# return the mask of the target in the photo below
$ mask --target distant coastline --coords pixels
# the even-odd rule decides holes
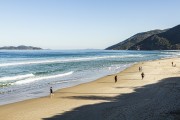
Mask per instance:
[[[17,46],[8,46],[0,47],[0,50],[43,50],[43,49],[39,47],[35,47],[31,46],[20,45],[20,46],[15,47]]]

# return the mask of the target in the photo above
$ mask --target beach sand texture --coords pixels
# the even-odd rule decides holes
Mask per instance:
[[[109,75],[92,82],[83,84],[76,86],[55,91],[53,98],[48,97],[50,96],[34,99],[28,100],[11,104],[5,105],[0,106],[0,120],[180,120],[180,58],[172,58],[168,59],[164,59],[152,61],[138,63],[132,66],[117,74],[118,79],[116,84],[114,81],[114,75]],[[139,66],[142,66],[142,71],[144,72],[145,76],[143,80],[141,78],[141,72],[139,72]],[[171,62],[173,61],[176,67],[172,67]]]

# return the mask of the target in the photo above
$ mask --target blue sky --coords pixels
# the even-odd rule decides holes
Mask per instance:
[[[172,27],[180,24],[180,1],[178,0],[0,0],[0,46],[19,45],[29,45],[36,46],[44,48],[57,49],[103,49],[109,46],[117,43],[137,33],[151,30],[156,29],[164,29]]]

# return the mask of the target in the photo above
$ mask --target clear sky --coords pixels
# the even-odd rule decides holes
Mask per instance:
[[[8,46],[27,45],[36,46],[44,48],[57,49],[103,49],[107,47],[117,43],[137,33],[151,30],[156,29],[164,29],[172,27],[180,24],[180,0],[0,0],[0,46]]]

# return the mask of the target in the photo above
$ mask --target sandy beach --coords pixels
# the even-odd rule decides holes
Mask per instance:
[[[0,120],[146,120],[179,120],[180,118],[180,58],[170,58],[168,59],[164,59],[152,61],[144,62],[137,63],[121,72],[117,74],[117,83],[114,82],[114,75],[110,75],[91,82],[72,87],[59,90],[54,92],[54,95],[51,99],[50,96],[34,99],[24,101],[0,106]],[[143,71],[145,76],[142,81],[141,74]],[[139,66],[142,66],[142,72],[139,72]],[[176,67],[172,66],[171,62],[176,63]]]

